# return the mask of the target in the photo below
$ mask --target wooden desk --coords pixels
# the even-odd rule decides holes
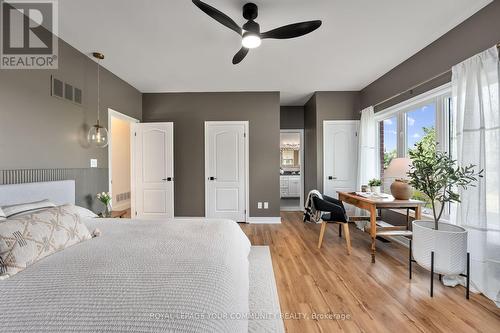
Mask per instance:
[[[423,202],[415,200],[397,200],[393,198],[385,199],[375,199],[362,197],[350,192],[337,192],[341,201],[359,208],[369,211],[370,228],[369,232],[371,237],[371,249],[372,263],[375,263],[376,243],[376,239],[377,235],[389,235],[388,231],[393,232],[404,229],[402,227],[394,226],[389,226],[377,227],[377,209],[407,209],[407,222],[409,218],[408,214],[410,209],[415,210],[415,219],[421,219],[421,215]]]

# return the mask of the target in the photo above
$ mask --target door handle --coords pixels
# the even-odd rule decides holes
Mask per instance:
[[[209,177],[208,180],[213,181],[217,179],[216,177]]]
[[[168,178],[163,178],[162,181],[170,181],[168,182],[173,181],[173,178],[171,177],[166,177]]]
[[[329,175],[328,180],[334,180],[338,178],[336,177],[330,176]]]

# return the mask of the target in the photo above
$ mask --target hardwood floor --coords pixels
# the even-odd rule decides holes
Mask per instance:
[[[448,288],[435,281],[434,299],[429,296],[429,273],[415,265],[412,281],[408,280],[408,250],[395,242],[385,243],[377,241],[377,262],[372,265],[370,255],[370,238],[351,224],[352,253],[349,257],[346,252],[345,240],[338,237],[338,225],[328,225],[321,251],[317,247],[320,225],[302,223],[302,214],[295,212],[283,212],[281,225],[240,224],[253,245],[266,245],[270,246],[282,313],[293,319],[284,319],[286,332],[456,332],[500,332],[500,310],[484,296],[473,294],[467,302],[464,287]],[[334,319],[323,319],[318,316],[328,316]]]

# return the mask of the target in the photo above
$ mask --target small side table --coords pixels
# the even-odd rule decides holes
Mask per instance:
[[[111,218],[124,218],[127,213],[127,210],[122,210],[120,211],[112,211],[111,214]]]
[[[120,211],[112,211],[111,213],[111,217],[109,218],[124,218],[126,216],[127,212],[127,210],[122,210]],[[98,214],[99,218],[103,218],[102,213],[100,213]]]

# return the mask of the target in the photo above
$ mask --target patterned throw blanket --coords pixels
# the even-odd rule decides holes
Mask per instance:
[[[308,223],[306,222],[317,223],[319,220],[319,214],[320,212],[315,209],[314,204],[313,197],[318,197],[321,199],[323,198],[322,194],[317,190],[314,190],[310,191],[307,197],[304,209],[304,215],[303,222]]]

